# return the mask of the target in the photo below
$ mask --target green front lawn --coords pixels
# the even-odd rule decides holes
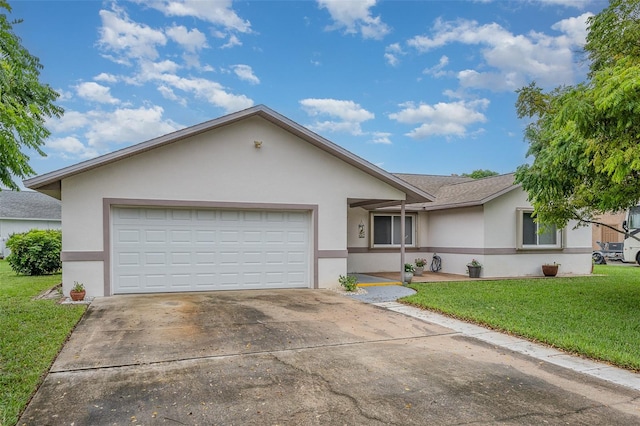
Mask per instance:
[[[547,344],[574,353],[609,362],[628,369],[640,370],[640,268],[632,267],[596,265],[594,274],[603,276],[564,278],[519,279],[488,281],[483,280],[475,281],[411,284],[418,293],[401,300],[406,303],[433,310]]]
[[[52,300],[32,300],[35,296],[59,283],[61,279],[60,274],[44,276],[17,276],[10,268],[6,261],[0,259],[0,425],[12,425],[17,422],[19,413],[24,408],[68,336],[85,311],[86,305],[61,305]]]

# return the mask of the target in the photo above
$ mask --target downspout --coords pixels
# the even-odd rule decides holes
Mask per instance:
[[[400,282],[404,284],[404,275],[405,253],[405,200],[402,200],[401,205],[401,225],[400,230],[401,236],[400,253],[401,267]]]

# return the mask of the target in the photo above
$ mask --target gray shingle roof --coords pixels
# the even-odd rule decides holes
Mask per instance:
[[[442,186],[465,182],[473,181],[474,179],[468,177],[456,176],[434,175],[410,174],[394,173],[394,175],[407,182],[431,194],[435,195]]]
[[[0,219],[6,218],[17,219],[32,219],[61,220],[61,202],[51,197],[37,192],[29,191],[12,191],[4,189],[0,191]]]
[[[518,187],[514,182],[514,173],[479,179],[475,179],[453,176],[410,175],[394,174],[398,177],[417,187],[435,195],[435,201],[428,203],[424,203],[408,205],[407,208],[425,210],[436,210],[450,208],[482,205],[495,198]]]

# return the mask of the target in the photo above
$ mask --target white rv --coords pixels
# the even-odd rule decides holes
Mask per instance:
[[[640,205],[630,208],[626,213],[625,219],[622,226],[625,231],[625,236],[623,248],[623,252],[624,262],[636,262],[640,265]]]

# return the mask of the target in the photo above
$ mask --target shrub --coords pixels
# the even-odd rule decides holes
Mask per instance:
[[[339,280],[339,282],[346,291],[351,292],[355,291],[357,288],[357,283],[358,281],[356,276],[349,276],[351,275],[344,276],[340,275]]]
[[[61,251],[61,230],[40,230],[34,229],[30,231],[11,235],[5,245],[11,250],[11,254],[6,259],[10,266],[16,273],[26,275],[43,275],[52,274],[60,271],[61,267],[60,253]]]

